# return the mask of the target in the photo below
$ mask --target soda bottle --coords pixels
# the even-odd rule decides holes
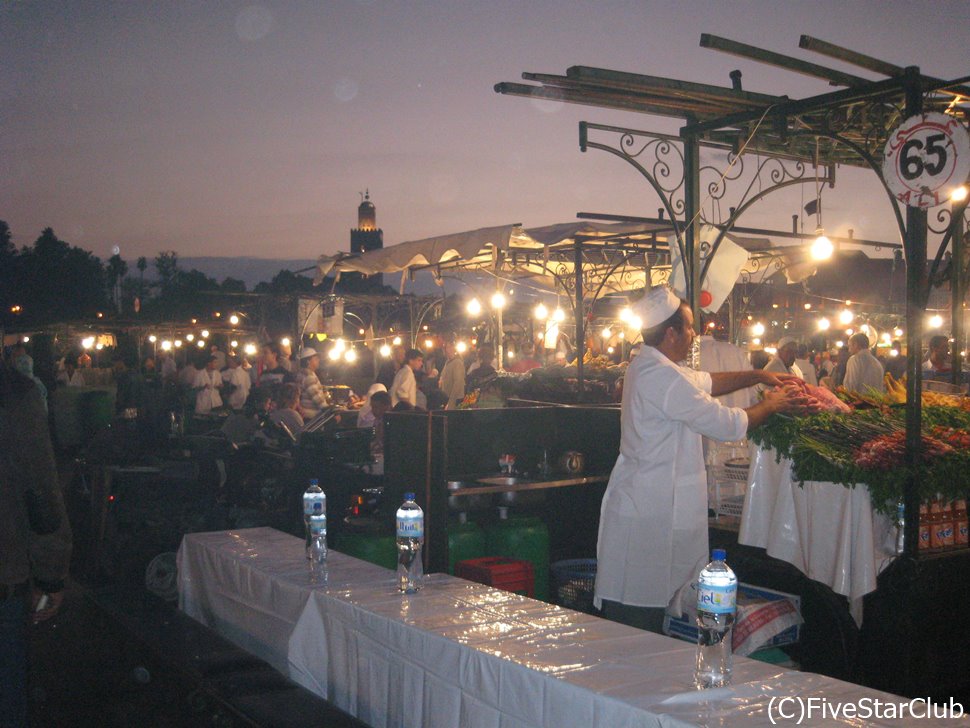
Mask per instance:
[[[954,502],[954,542],[957,547],[962,548],[968,546],[968,522],[966,500],[960,499]]]
[[[405,495],[405,501],[396,512],[396,537],[398,557],[397,571],[398,575],[399,589],[402,593],[414,593],[418,591],[423,574],[422,553],[424,530],[424,522],[423,511],[415,501],[415,494],[408,491]]]
[[[930,504],[928,518],[929,530],[930,550],[938,551],[943,548],[942,538],[943,534],[941,529],[943,514],[941,505],[939,500],[933,500]]]
[[[919,512],[918,550],[923,551],[928,550],[930,546],[930,529],[928,507],[927,503],[921,503]]]
[[[310,527],[311,523],[311,517],[318,514],[323,516],[324,546],[326,534],[326,495],[319,485],[318,479],[312,477],[303,496],[303,508],[305,528],[305,547],[307,559],[313,559]]]
[[[725,563],[726,552],[722,549],[713,549],[711,562],[701,570],[698,582],[697,628],[698,637],[694,683],[698,689],[723,687],[729,684],[732,666],[732,630],[736,611],[737,579],[734,573]]]

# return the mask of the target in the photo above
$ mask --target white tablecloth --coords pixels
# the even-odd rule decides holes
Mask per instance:
[[[496,728],[595,726],[680,726],[691,725],[768,726],[770,701],[797,697],[831,701],[898,700],[889,695],[814,674],[792,672],[743,658],[735,658],[734,685],[728,689],[699,692],[689,687],[695,649],[688,644],[445,575],[432,575],[418,595],[399,595],[392,572],[331,551],[326,576],[311,577],[300,540],[265,527],[238,531],[186,535],[179,551],[180,604],[185,612],[277,667],[299,683],[374,726],[485,726]],[[815,718],[801,725],[858,725],[858,721]],[[866,722],[870,725],[934,724],[923,721]]]
[[[752,446],[750,469],[739,536],[740,543],[766,549],[769,555],[792,564],[810,578],[828,585],[837,593],[849,597],[852,614],[858,624],[862,623],[862,597],[875,589],[877,576],[895,556],[895,530],[891,518],[873,511],[868,489],[861,485],[851,488],[828,482],[807,481],[801,486],[792,478],[791,461],[786,458],[777,461],[776,451]]]

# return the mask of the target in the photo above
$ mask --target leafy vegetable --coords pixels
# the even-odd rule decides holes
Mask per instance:
[[[868,486],[875,509],[893,514],[910,472],[904,465],[886,467],[886,462],[871,457],[873,451],[885,453],[886,443],[899,442],[905,429],[905,410],[895,407],[840,413],[825,412],[800,418],[774,415],[763,425],[750,433],[750,439],[760,446],[775,449],[779,457],[786,456],[793,461],[793,475],[800,481],[830,481],[850,487],[860,484]],[[970,450],[959,445],[970,437],[970,412],[959,408],[929,406],[923,408],[924,443],[935,444],[932,448],[924,446],[915,474],[920,499],[926,501],[940,495],[946,500],[966,498],[970,485]],[[939,448],[931,438],[946,434],[944,441],[955,448]]]

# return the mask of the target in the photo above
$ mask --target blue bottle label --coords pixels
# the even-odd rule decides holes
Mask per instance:
[[[698,583],[698,610],[718,614],[727,614],[736,612],[736,601],[737,587],[736,583],[729,585],[707,585]]]
[[[396,530],[398,538],[423,538],[423,518],[397,518],[397,523]]]

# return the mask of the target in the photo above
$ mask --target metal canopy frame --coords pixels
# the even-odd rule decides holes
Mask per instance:
[[[906,118],[928,112],[947,113],[967,125],[970,120],[970,76],[945,81],[922,75],[916,66],[902,68],[809,36],[801,36],[800,47],[887,77],[874,80],[709,34],[702,34],[699,45],[824,80],[842,89],[803,99],[743,91],[740,70],[731,71],[731,88],[581,66],[570,67],[564,76],[524,73],[523,79],[539,85],[500,83],[494,87],[497,93],[545,99],[678,118],[685,122],[678,137],[581,123],[580,150],[596,148],[619,156],[639,170],[659,198],[669,218],[681,218],[675,233],[685,266],[687,294],[693,308],[698,311],[700,283],[716,252],[716,242],[703,262],[698,232],[707,200],[701,198],[701,183],[706,170],[701,164],[701,147],[729,149],[727,169],[708,191],[708,199],[722,199],[727,186],[744,175],[730,177],[738,160],[745,154],[763,154],[778,160],[780,177],[769,177],[771,189],[756,192],[758,200],[781,187],[806,181],[804,164],[826,169],[825,181],[834,185],[834,170],[840,163],[872,170],[886,192],[898,227],[907,262],[907,361],[906,462],[910,471],[905,490],[905,555],[911,559],[917,555],[919,496],[914,474],[921,450],[922,320],[928,296],[927,261],[928,231],[941,237],[933,269],[934,275],[947,248],[953,247],[953,334],[962,340],[962,308],[964,296],[963,245],[968,230],[967,201],[936,209],[932,226],[926,209],[908,207],[901,211],[882,174],[883,149],[890,133]],[[730,228],[753,202],[749,183],[721,222]],[[590,131],[609,132],[620,140],[611,144],[590,140]],[[679,157],[683,174],[672,178],[671,156]],[[954,352],[955,377],[962,365],[958,350]],[[758,164],[753,179],[759,179],[767,162]]]

